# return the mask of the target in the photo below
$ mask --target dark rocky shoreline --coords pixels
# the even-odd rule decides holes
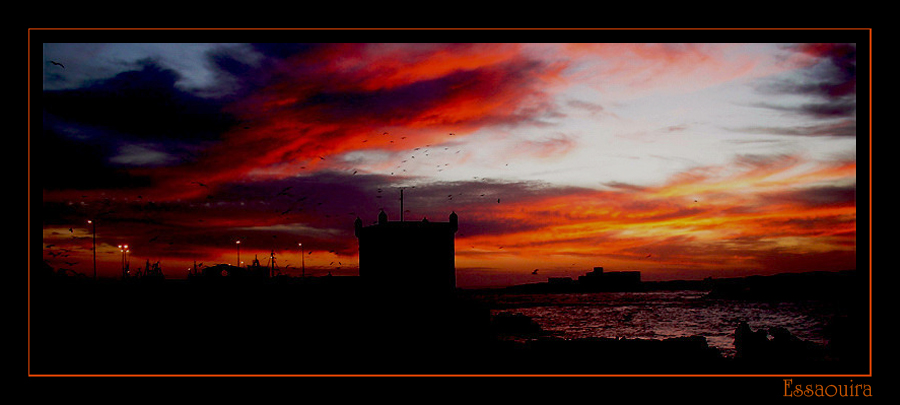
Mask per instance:
[[[866,373],[868,365],[868,335],[856,318],[837,326],[828,347],[801,341],[785,330],[752,330],[748,324],[735,325],[737,357],[725,357],[701,336],[657,340],[643,339],[566,339],[546,334],[528,319],[514,316],[491,316],[490,307],[464,294],[433,295],[384,290],[370,290],[351,279],[334,278],[298,283],[211,284],[168,281],[149,283],[94,282],[87,280],[32,278],[29,314],[31,372],[35,374],[99,375],[132,374],[237,374],[241,375],[272,374],[540,374],[619,375],[628,374],[727,375],[803,373]],[[507,339],[515,334],[526,339]]]

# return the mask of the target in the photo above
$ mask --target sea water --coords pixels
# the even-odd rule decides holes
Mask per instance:
[[[834,304],[817,301],[767,302],[707,298],[704,291],[654,291],[650,292],[615,292],[552,294],[493,294],[482,297],[492,306],[492,314],[505,312],[521,314],[529,317],[552,335],[568,339],[595,337],[606,338],[661,339],[699,335],[705,337],[709,345],[718,349],[726,356],[734,356],[734,331],[743,320],[754,330],[782,327],[798,338],[822,345],[827,344],[826,325],[841,311]]]

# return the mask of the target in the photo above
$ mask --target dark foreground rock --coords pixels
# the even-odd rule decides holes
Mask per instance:
[[[765,370],[775,373],[785,371],[846,372],[844,364],[823,348],[811,348],[780,331],[770,331],[776,336],[764,343],[751,331],[739,329],[741,358],[725,358],[701,336],[659,340],[631,339],[562,339],[544,334],[526,319],[514,316],[493,318],[483,303],[451,295],[414,294],[398,291],[373,290],[336,279],[318,281],[316,285],[265,283],[246,285],[173,283],[139,284],[69,283],[33,285],[29,311],[29,362],[31,374],[318,374],[730,374]],[[515,341],[502,338],[511,331],[529,333],[528,339]]]

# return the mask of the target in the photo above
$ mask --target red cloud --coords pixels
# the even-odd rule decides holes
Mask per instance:
[[[202,179],[211,184],[236,180],[249,174],[279,177],[335,166],[333,158],[341,153],[366,149],[400,150],[416,144],[426,144],[444,140],[451,133],[461,137],[484,126],[499,124],[514,124],[546,110],[548,95],[541,89],[544,83],[557,77],[562,67],[531,59],[516,44],[432,45],[398,49],[391,45],[334,45],[278,62],[275,70],[256,79],[265,82],[254,92],[225,109],[243,123],[223,134],[221,141],[204,150],[199,160],[192,165],[134,172],[153,177],[169,189],[184,189],[185,178]],[[554,142],[547,145],[554,148],[565,147]]]

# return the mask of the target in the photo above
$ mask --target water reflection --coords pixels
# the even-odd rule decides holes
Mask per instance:
[[[561,294],[501,294],[484,298],[493,304],[493,313],[508,312],[519,313],[531,318],[545,330],[563,338],[585,338],[589,337],[661,339],[697,335],[706,336],[709,345],[719,348],[725,356],[734,356],[734,330],[742,320],[755,329],[786,328],[795,336],[814,343],[827,344],[823,327],[841,311],[832,304],[816,301],[780,302],[757,302],[706,298],[703,291],[662,291],[652,292]]]

